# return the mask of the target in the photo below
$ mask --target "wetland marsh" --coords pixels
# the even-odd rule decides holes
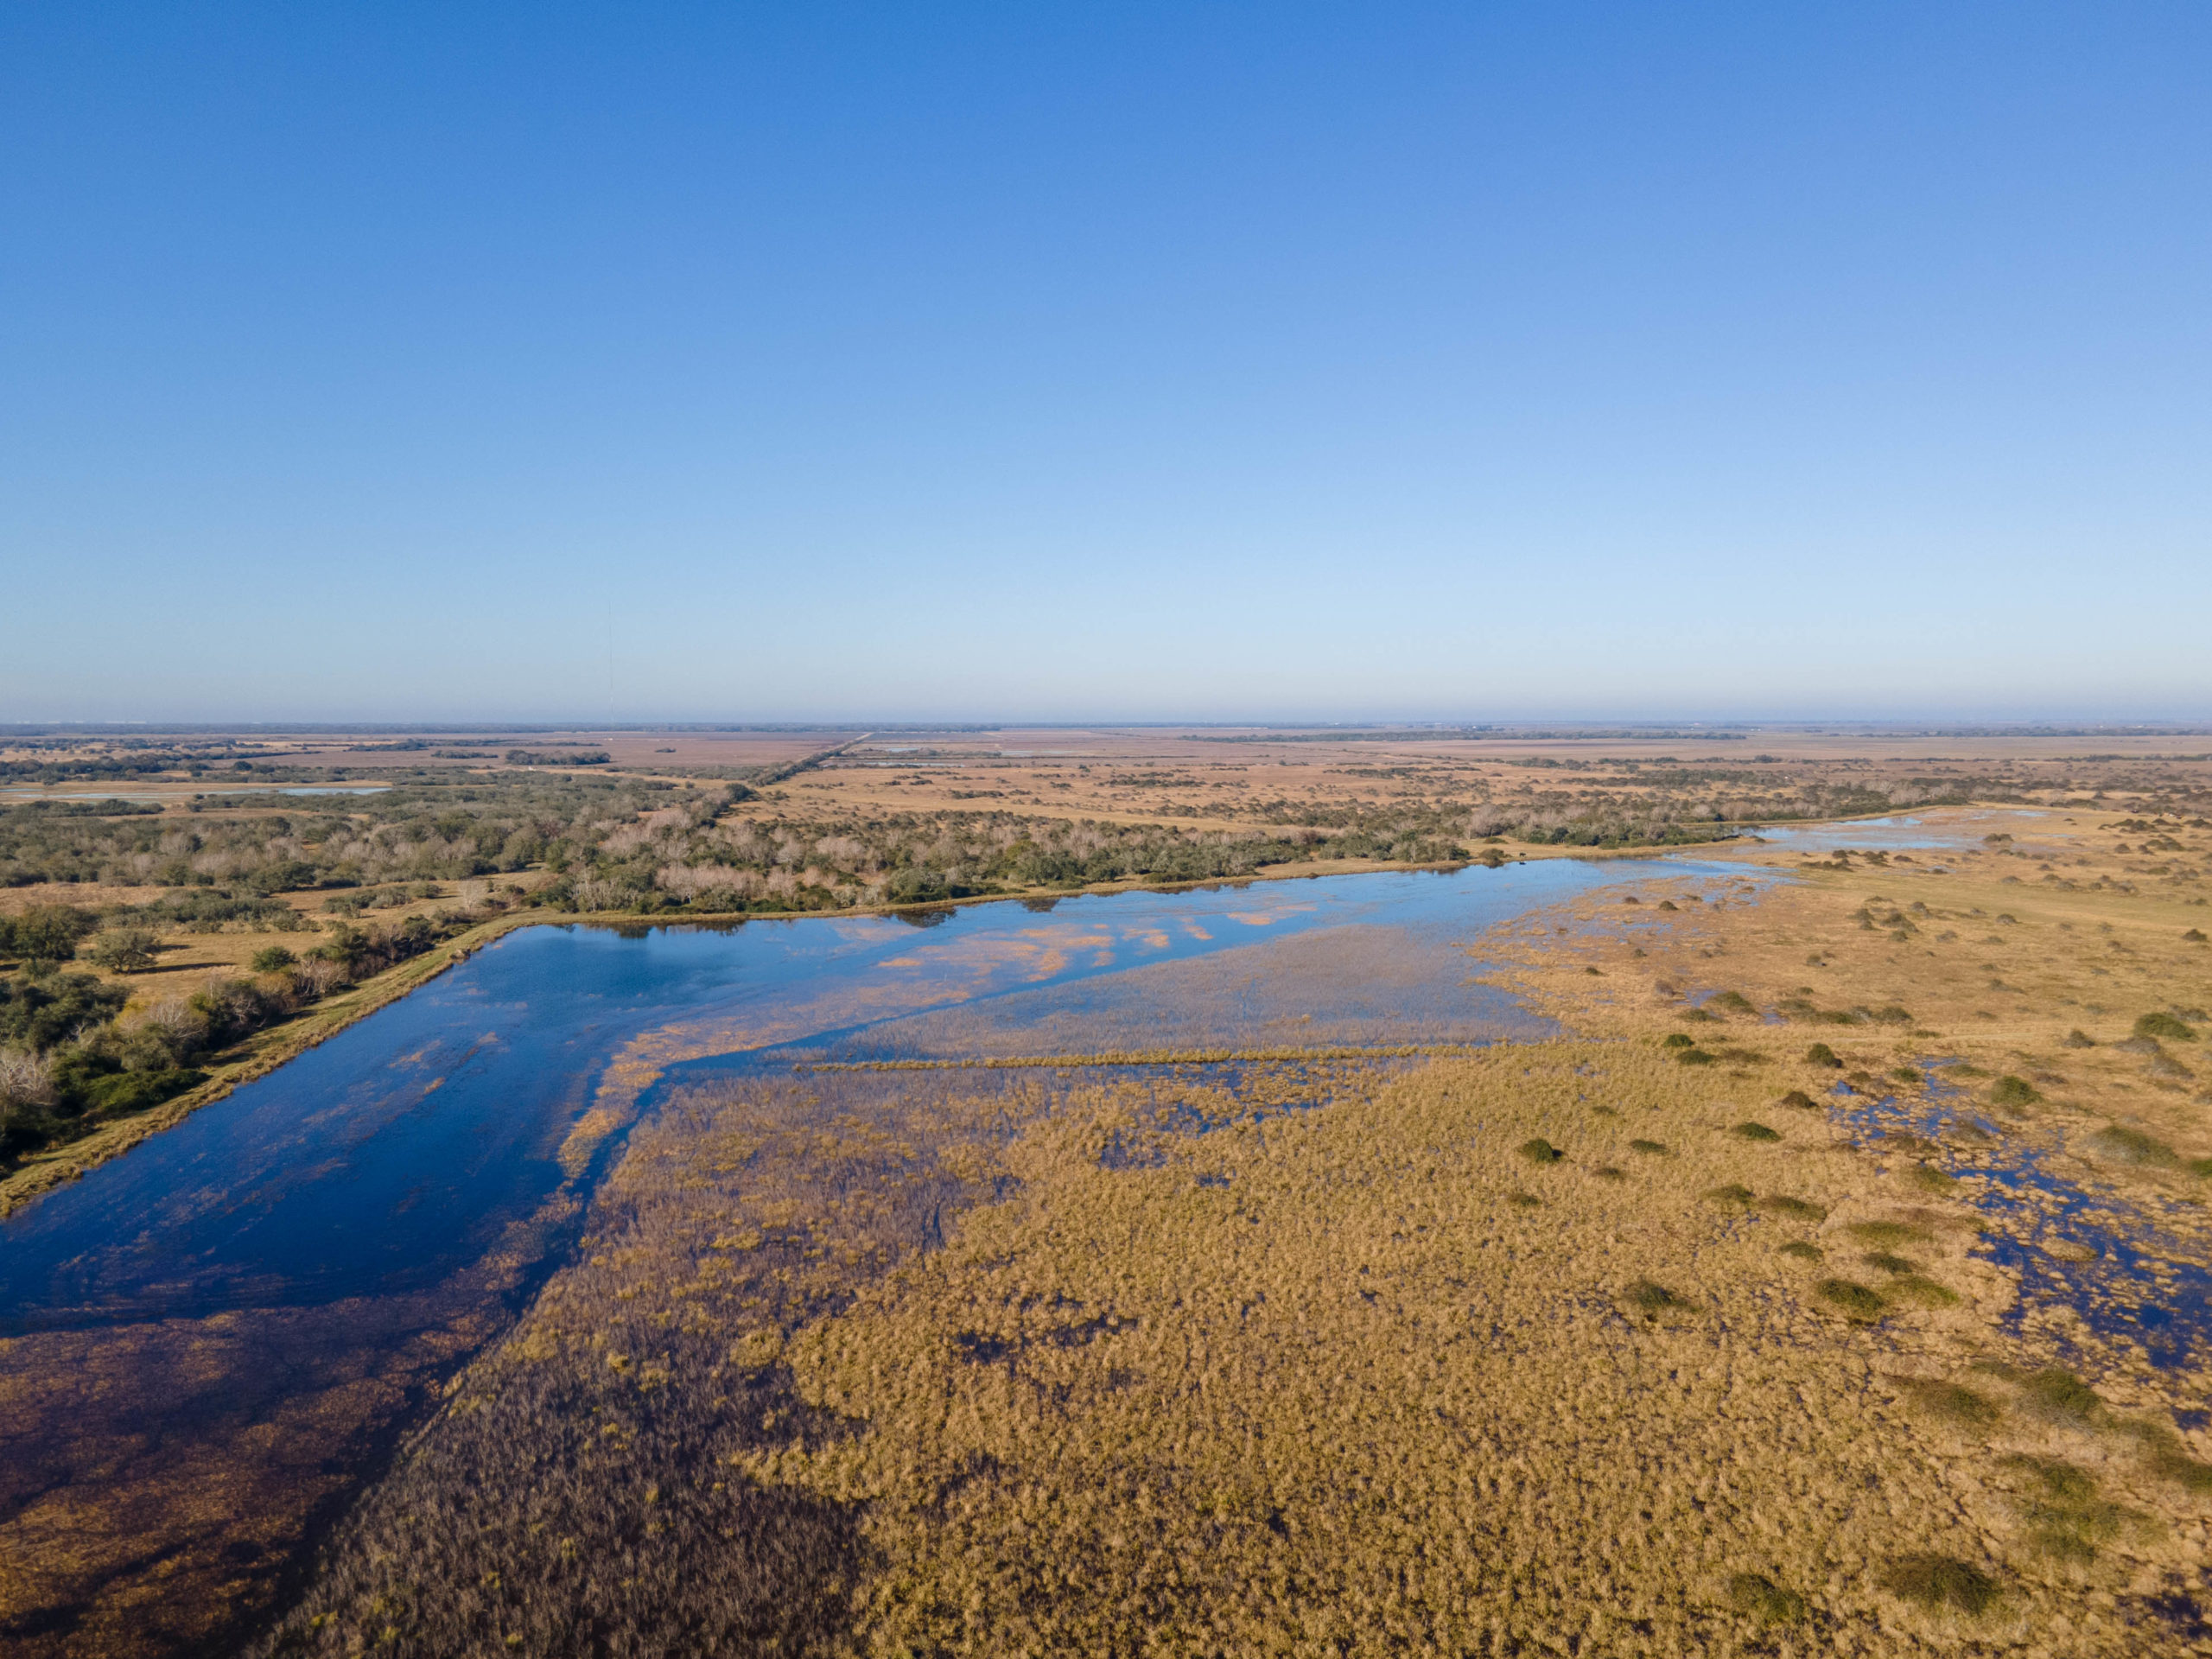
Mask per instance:
[[[2123,1652],[2184,1650],[2203,1636],[2208,1136],[2195,1057],[2212,980],[2196,931],[2202,821],[2038,805],[1797,828],[1696,858],[1561,859],[708,926],[530,926],[0,1226],[9,1636],[28,1653],[291,1653],[1523,1649]]]

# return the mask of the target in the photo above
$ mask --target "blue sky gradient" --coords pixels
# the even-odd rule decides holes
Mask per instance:
[[[1713,716],[2212,717],[2212,10],[2202,6],[108,6],[0,12],[1,719],[779,719]]]

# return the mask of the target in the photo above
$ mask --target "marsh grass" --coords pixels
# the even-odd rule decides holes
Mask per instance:
[[[1916,1224],[1884,1220],[1851,1223],[1846,1230],[1853,1238],[1860,1243],[1885,1249],[1904,1244],[1933,1243],[1933,1236],[1928,1228]]]
[[[1780,1247],[1780,1253],[1813,1263],[1819,1263],[1824,1261],[1825,1254],[1819,1247],[1806,1241],[1797,1240],[1787,1243]]]
[[[1971,1564],[1949,1556],[1929,1554],[1907,1555],[1896,1560],[1881,1576],[1882,1586],[1904,1600],[1932,1611],[1948,1611],[1979,1618],[1997,1603],[2002,1590],[1997,1580]]]
[[[1755,1121],[1747,1120],[1733,1125],[1731,1133],[1742,1139],[1756,1142],[1777,1142],[1783,1139],[1781,1134],[1766,1125]]]
[[[2133,1022],[2133,1035],[2139,1039],[2181,1042],[2195,1042],[2197,1035],[2195,1030],[2182,1020],[2168,1013],[2155,1011],[2142,1014]]]
[[[1991,1088],[1990,1097],[1993,1104],[2017,1114],[2025,1109],[2041,1103],[2044,1096],[2025,1079],[2011,1073],[1999,1077]]]
[[[1921,1270],[1918,1263],[1885,1251],[1867,1252],[1861,1259],[1867,1265],[1891,1274],[1897,1275],[1916,1274]]]
[[[1940,1283],[1918,1274],[1906,1274],[1889,1281],[1882,1294],[1886,1300],[1926,1309],[1947,1308],[1957,1306],[1961,1300],[1957,1294]]]
[[[1999,1467],[2019,1480],[2025,1488],[2017,1504],[2032,1544],[2045,1554],[2062,1560],[2085,1563],[2094,1559],[2098,1547],[2142,1524],[2145,1518],[2122,1505],[2101,1498],[2095,1478],[2080,1468],[2060,1459],[2012,1452],[2000,1460]]]
[[[1638,1279],[1630,1284],[1624,1294],[1630,1305],[1648,1319],[1655,1320],[1666,1314],[1688,1309],[1694,1306],[1688,1300],[1681,1296],[1672,1290],[1649,1279]]]
[[[2088,1144],[2099,1155],[2117,1162],[2152,1168],[2169,1169],[2181,1167],[2182,1161],[2171,1147],[2157,1139],[2125,1125],[2109,1124],[2089,1137]]]
[[[1662,1157],[1671,1155],[1669,1148],[1664,1143],[1649,1139],[1636,1138],[1628,1142],[1630,1151],[1647,1156]]]
[[[1541,1166],[1556,1163],[1562,1160],[1566,1154],[1543,1137],[1532,1137],[1521,1144],[1517,1149],[1518,1155],[1529,1163]]]
[[[1729,1183],[1706,1190],[1702,1196],[1709,1201],[1731,1207],[1745,1206],[1752,1203],[1754,1196],[1751,1189],[1739,1183]]]

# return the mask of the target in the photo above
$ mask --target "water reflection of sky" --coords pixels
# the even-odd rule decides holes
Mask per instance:
[[[1484,868],[1263,881],[1173,893],[1135,893],[977,906],[912,915],[758,921],[722,928],[533,927],[509,935],[442,977],[0,1224],[0,1332],[394,1293],[432,1285],[496,1247],[505,1230],[563,1192],[587,1187],[604,1158],[563,1168],[562,1144],[595,1101],[626,1089],[632,1100],[671,1066],[776,1048],[791,1059],[1485,1039],[1549,1030],[1496,989],[1471,983],[1461,944],[1502,921],[1597,887],[1715,870],[1695,863],[1555,861]]]
[[[1922,1096],[1870,1096],[1839,1086],[1837,1115],[1878,1145],[1880,1139],[1907,1135],[1944,1144],[1937,1154],[1914,1151],[1961,1179],[1955,1194],[1990,1224],[1978,1251],[2018,1277],[2020,1294],[2005,1322],[2015,1332],[2031,1310],[2058,1306],[2070,1309],[2088,1330],[2108,1340],[2140,1344],[2158,1367],[2171,1370],[2202,1363],[2212,1334],[2212,1270],[2172,1255],[2173,1230],[2161,1214],[2171,1204],[2154,1192],[2133,1198],[2089,1189],[2059,1171],[2049,1149],[2035,1147],[1972,1109],[1964,1089],[1943,1079],[1941,1069],[1955,1062],[1940,1058],[1918,1063],[1927,1080]],[[1979,1136],[1972,1150],[1962,1150],[1957,1141]]]
[[[2049,814],[2027,809],[1981,809],[1969,811],[1948,811],[1942,820],[1933,823],[1916,816],[1903,815],[1855,821],[1801,825],[1762,825],[1751,833],[1757,840],[1793,851],[1823,855],[1842,849],[1865,849],[1893,851],[1965,848],[1989,833],[2018,833]]]

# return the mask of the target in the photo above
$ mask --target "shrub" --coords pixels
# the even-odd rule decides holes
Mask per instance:
[[[1826,1068],[1841,1069],[1842,1062],[1830,1046],[1824,1043],[1814,1043],[1808,1050],[1805,1056],[1806,1064]]]
[[[1897,1559],[1881,1576],[1882,1586],[1900,1598],[1933,1611],[1954,1611],[1974,1618],[1987,1610],[1997,1599],[2000,1590],[1995,1580],[1968,1563],[1948,1557],[1933,1554],[1916,1554]]]
[[[2133,1033],[2136,1037],[2160,1040],[2189,1042],[2196,1040],[2196,1033],[2190,1027],[2172,1014],[2163,1012],[2151,1012],[2142,1015],[2134,1022]]]
[[[2044,1096],[2026,1080],[2014,1075],[2007,1074],[1999,1077],[1991,1090],[1991,1100],[1998,1107],[2017,1109],[2039,1103]]]
[[[1524,1141],[1518,1148],[1519,1156],[1535,1165],[1548,1165],[1560,1160],[1564,1156],[1563,1153],[1541,1136]]]
[[[1824,1302],[1854,1322],[1870,1323],[1878,1321],[1885,1313],[1886,1305],[1882,1296],[1867,1287],[1847,1280],[1831,1278],[1820,1281],[1815,1293]]]
[[[156,953],[161,944],[157,935],[143,927],[124,927],[107,930],[96,937],[86,953],[91,961],[111,972],[126,974],[142,971],[155,965]]]
[[[1687,1034],[1676,1033],[1669,1035],[1662,1040],[1661,1046],[1667,1050],[1682,1050],[1694,1046],[1694,1039]]]
[[[1731,1133],[1747,1141],[1760,1142],[1776,1142],[1783,1139],[1778,1132],[1767,1126],[1754,1121],[1746,1121],[1733,1126]]]
[[[257,973],[272,973],[295,965],[298,959],[292,951],[281,945],[270,945],[256,951],[251,960],[251,969]]]

